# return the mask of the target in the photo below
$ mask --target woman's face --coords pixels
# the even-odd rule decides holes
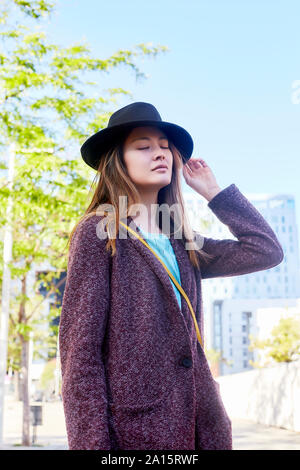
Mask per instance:
[[[157,191],[171,182],[172,172],[173,156],[169,147],[168,139],[162,130],[154,126],[145,126],[143,127],[137,127],[132,130],[125,140],[123,148],[124,158],[128,173],[130,177],[138,189]],[[154,170],[159,164],[164,164],[168,168],[161,170]]]

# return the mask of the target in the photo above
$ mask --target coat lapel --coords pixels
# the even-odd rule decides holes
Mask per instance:
[[[151,251],[136,237],[132,234],[128,233],[128,240],[144,258],[155,273],[160,281],[164,286],[169,295],[172,297],[178,308],[180,310],[176,296],[169,276],[164,267]],[[189,268],[190,268],[188,255],[180,239],[175,239],[173,235],[171,234],[169,239],[174,251],[176,257],[180,272],[181,286],[190,299],[191,272]],[[142,238],[145,239],[138,227],[130,215],[124,222]],[[182,309],[189,309],[183,296],[181,296],[182,302]],[[125,230],[125,228],[120,223],[120,230]]]

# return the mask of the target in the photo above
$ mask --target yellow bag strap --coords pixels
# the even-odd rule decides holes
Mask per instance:
[[[133,230],[128,226],[122,222],[120,221],[121,224],[125,227],[139,239],[144,245],[148,247],[151,251],[161,263],[164,267],[168,274],[185,299],[188,305],[192,315],[194,322],[197,334],[197,337],[200,344],[203,349],[203,345],[199,329],[195,315],[191,304],[190,301],[185,292],[164,263],[154,250],[150,247],[148,243],[142,238]]]

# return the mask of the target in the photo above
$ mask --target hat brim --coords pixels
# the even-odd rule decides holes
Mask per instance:
[[[119,125],[102,129],[88,138],[81,147],[81,155],[86,164],[96,170],[98,170],[99,162],[104,153],[119,142],[121,137],[125,136],[126,131],[131,128],[143,126],[153,126],[158,127],[164,131],[182,155],[185,162],[191,157],[193,150],[193,140],[190,134],[185,129],[178,125],[164,121],[153,121],[145,120],[143,121],[133,121]]]

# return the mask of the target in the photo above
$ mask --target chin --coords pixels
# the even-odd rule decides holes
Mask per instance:
[[[157,173],[156,175],[156,179],[163,180],[169,180],[171,179],[171,175],[170,175],[166,173]]]
[[[160,187],[162,188],[169,185],[171,182],[171,178],[167,178],[165,179],[160,181]]]

